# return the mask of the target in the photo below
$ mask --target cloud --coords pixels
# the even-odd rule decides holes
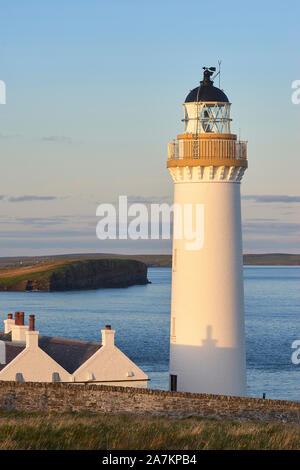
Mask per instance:
[[[271,222],[263,221],[261,222],[247,222],[243,224],[243,232],[245,233],[264,234],[268,236],[279,235],[284,236],[288,236],[292,234],[300,234],[300,223],[286,222]]]
[[[21,134],[6,133],[0,132],[0,139],[6,139],[17,138],[21,137]]]
[[[122,196],[126,196],[127,198],[127,204],[129,205],[138,203],[139,204],[149,205],[152,204],[160,204],[167,203],[171,205],[173,204],[172,199],[170,196],[149,196],[131,195],[127,195],[123,194]],[[111,201],[100,200],[94,201],[97,205],[104,204],[108,203],[111,204],[118,210],[119,204],[119,199],[109,200]]]
[[[14,202],[12,203],[19,202],[38,201],[46,201],[59,199],[55,196],[45,196],[27,195],[23,195],[25,196],[14,197],[12,196],[7,199],[9,203],[10,202]]]
[[[42,226],[39,230],[35,229],[34,231],[28,230],[18,230],[20,231],[12,230],[0,230],[0,238],[3,239],[20,239],[18,240],[29,239],[35,240],[37,241],[42,238],[56,239],[65,238],[69,239],[74,238],[91,239],[97,240],[95,232],[95,229],[86,230],[82,229],[78,229],[52,230],[42,230]]]
[[[254,223],[274,222],[278,221],[278,218],[247,218],[244,222],[243,224]]]
[[[127,200],[129,204],[137,203],[146,204],[150,204],[154,203],[159,204],[170,202],[170,197],[168,196],[151,196],[147,197],[136,195],[132,195],[127,197]]]
[[[56,225],[64,223],[68,221],[68,218],[63,216],[59,216],[57,217],[30,217],[20,218],[16,219],[16,223],[24,225],[34,225],[43,226]]]
[[[72,139],[70,137],[64,136],[45,136],[41,139],[44,141],[48,142],[61,143],[65,143],[70,144],[72,143]]]
[[[300,223],[294,222],[281,222],[279,221],[275,222],[270,219],[263,219],[259,222],[254,219],[249,219],[242,225],[243,231],[243,244],[245,252],[269,252],[295,253],[300,252]]]
[[[245,195],[241,197],[244,200],[252,200],[257,203],[300,203],[300,196],[277,195]]]
[[[299,238],[289,239],[285,240],[273,238],[261,237],[255,237],[257,238],[249,239],[245,240],[243,244],[244,248],[244,253],[300,253],[300,245]]]

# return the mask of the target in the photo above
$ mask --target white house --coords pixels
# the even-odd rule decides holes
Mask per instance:
[[[42,336],[35,329],[35,320],[34,315],[29,315],[29,326],[24,324],[24,312],[15,312],[15,320],[10,313],[4,323],[4,333],[0,333],[0,381],[52,382],[94,383],[96,384],[128,386],[133,387],[147,387],[148,376],[114,345],[114,339],[115,332],[108,324],[102,332],[102,343]]]

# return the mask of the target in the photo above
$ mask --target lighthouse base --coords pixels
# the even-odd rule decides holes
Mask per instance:
[[[246,390],[245,369],[241,360],[243,356],[244,351],[231,348],[218,347],[213,340],[208,339],[202,346],[192,346],[175,344],[171,344],[171,354],[172,360],[170,368],[170,389],[193,393],[197,393],[238,396],[246,396]]]

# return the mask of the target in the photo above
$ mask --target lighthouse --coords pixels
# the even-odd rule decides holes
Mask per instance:
[[[214,67],[204,67],[203,80],[187,96],[183,105],[184,115],[184,132],[168,145],[168,155],[167,166],[174,182],[174,213],[174,227],[179,227],[185,220],[183,213],[188,206],[194,218],[200,217],[202,226],[201,243],[192,245],[186,231],[182,230],[182,236],[173,236],[171,316],[170,333],[170,390],[200,393],[245,396],[246,382],[243,272],[240,187],[242,178],[247,166],[247,142],[242,142],[231,132],[230,103],[225,93],[213,85]]]

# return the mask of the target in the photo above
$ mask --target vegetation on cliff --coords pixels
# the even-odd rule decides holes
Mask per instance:
[[[130,255],[89,253],[91,254],[76,254],[54,255],[49,255],[33,257],[32,256],[18,257],[4,257],[0,258],[0,269],[12,267],[27,266],[63,263],[69,261],[89,259],[97,260],[102,259],[116,259],[135,260],[143,262],[149,267],[171,267],[172,263],[172,255],[148,254]],[[277,266],[275,265],[287,266],[292,265],[296,266],[300,265],[300,254],[268,253],[262,254],[244,254],[243,261],[245,265],[254,265]]]
[[[4,269],[0,270],[0,291],[59,291],[81,289],[116,288],[119,287],[126,287],[138,284],[147,284],[147,265],[137,260],[115,259],[106,259],[88,259],[67,261],[14,268]]]

